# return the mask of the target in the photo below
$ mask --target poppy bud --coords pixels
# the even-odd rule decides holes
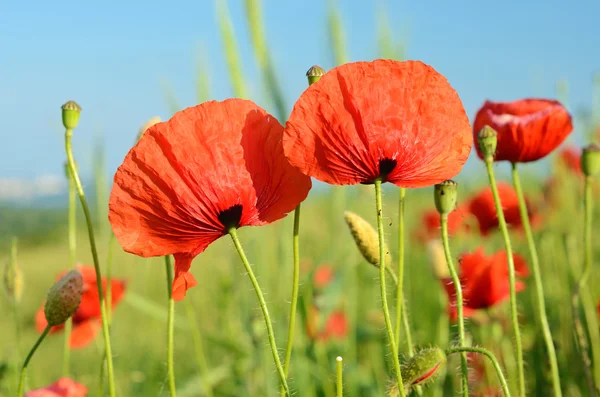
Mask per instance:
[[[491,127],[486,125],[477,133],[477,137],[478,145],[482,155],[485,160],[489,159],[493,159],[496,151],[497,145],[497,131]]]
[[[23,287],[23,276],[19,266],[15,263],[8,262],[4,268],[3,281],[4,289],[7,296],[9,300],[13,303],[19,303],[22,297]]]
[[[365,220],[358,215],[347,210],[344,215],[345,220],[348,226],[358,248],[361,253],[366,260],[377,267],[379,267],[379,239],[378,234],[372,226]],[[387,245],[384,245],[384,249],[386,253],[386,265],[391,262],[391,257]]]
[[[140,129],[138,133],[137,140],[139,141],[147,129],[148,129],[161,121],[160,117],[153,117],[144,124]]]
[[[318,65],[314,65],[307,71],[306,75],[308,79],[309,85],[309,86],[315,83],[326,73],[324,69]]]
[[[75,129],[77,127],[81,111],[81,107],[74,101],[68,101],[61,107],[62,111],[62,119],[64,127],[69,130]]]
[[[44,309],[44,313],[47,321],[50,326],[55,326],[63,323],[77,311],[80,303],[83,290],[83,279],[81,274],[75,270],[71,270],[52,286],[48,293]]]
[[[436,208],[441,215],[446,215],[453,211],[456,207],[457,195],[457,183],[452,180],[447,180],[435,185],[434,190],[434,199]]]
[[[600,145],[592,144],[585,147],[582,152],[581,159],[581,169],[585,176],[593,176],[597,175],[600,171]]]
[[[408,394],[411,388],[418,385],[422,386],[434,380],[441,373],[446,361],[446,355],[443,350],[437,347],[420,350],[419,352],[402,365],[401,372],[403,383],[405,390],[405,394]],[[389,391],[389,397],[398,397],[397,382],[393,382]]]

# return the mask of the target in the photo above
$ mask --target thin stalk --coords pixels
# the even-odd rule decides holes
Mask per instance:
[[[238,253],[252,284],[258,298],[267,329],[268,337],[275,365],[282,385],[287,395],[291,397],[291,394],[287,383],[285,374],[279,357],[273,330],[272,324],[267,306],[261,289],[256,278],[239,240],[235,227],[231,227],[228,231],[233,241],[235,247]]]
[[[28,354],[25,360],[21,369],[20,375],[20,379],[18,388],[17,397],[23,397],[23,392],[25,380],[26,370],[29,363],[32,357],[37,349],[49,332],[52,326],[47,325],[42,333]]]
[[[114,249],[115,237],[111,231],[108,246],[108,252],[106,268],[106,290],[107,314],[109,325],[112,324],[112,281],[112,262]]]
[[[299,247],[299,238],[300,216],[301,204],[298,204],[294,213],[293,238],[293,277],[292,294],[288,329],[287,344],[284,359],[284,373],[287,379],[291,363],[291,356],[293,345],[297,307],[299,291],[300,262]],[[279,394],[283,397],[285,392],[282,386]]]
[[[440,218],[442,234],[442,239],[445,256],[449,271],[451,275],[455,289],[459,340],[460,347],[466,347],[463,306],[462,286],[450,251],[448,231],[448,214],[441,214]],[[462,386],[461,386],[463,396],[467,397],[469,396],[468,387],[468,366],[466,353],[461,353]]]
[[[76,225],[77,203],[77,198],[75,184],[72,176],[70,170],[67,169],[68,185],[68,233],[69,255],[69,262],[71,267],[74,268],[76,263],[76,236],[77,232]],[[65,324],[65,330],[63,352],[63,364],[62,371],[63,377],[69,377],[70,367],[70,348],[69,343],[72,331],[72,318],[68,318]]]
[[[93,225],[89,209],[83,188],[75,166],[75,161],[72,152],[71,141],[73,130],[67,129],[65,135],[65,147],[68,161],[68,165],[75,184],[76,189],[79,197],[86,221],[96,276],[96,280],[99,298],[102,323],[102,328],[106,352],[108,381],[109,385],[109,397],[116,397],[115,387],[113,363],[112,358],[112,353],[106,307],[104,291],[102,283],[101,272],[96,244],[95,241]]]
[[[551,369],[554,394],[555,397],[562,397],[559,372],[555,348],[552,337],[547,317],[544,297],[544,293],[539,262],[538,255],[530,224],[528,212],[521,185],[519,174],[517,168],[516,163],[512,163],[512,177],[519,204],[519,210],[531,257],[531,266],[535,285],[536,301],[538,308],[538,314],[547,351]]]
[[[591,177],[586,175],[584,185],[584,266],[583,271],[574,288],[572,299],[573,321],[582,361],[584,365],[590,396],[596,396],[596,388],[592,374],[592,368],[596,384],[600,385],[600,375],[598,375],[600,368],[600,357],[596,357],[599,348],[600,341],[596,340],[591,340],[593,357],[593,364],[590,358],[588,340],[581,320],[580,307],[580,298],[582,291],[585,287],[591,273],[592,259],[592,221],[593,213],[592,190]],[[587,324],[590,331],[592,327],[597,325]],[[592,338],[594,334],[590,332],[590,338]]]
[[[399,201],[398,224],[398,268],[397,272],[399,285],[403,285],[404,269],[405,233],[404,214],[405,198],[406,188],[399,188]],[[396,331],[396,345],[399,346],[400,344],[402,314],[404,301],[403,294],[403,288],[396,288],[396,325],[395,329]]]
[[[167,339],[167,360],[168,380],[170,395],[172,397],[176,397],[175,371],[174,370],[174,300],[172,294],[173,266],[169,255],[165,256],[165,263],[167,283],[168,302]]]
[[[524,366],[521,337],[518,320],[517,303],[515,283],[515,270],[513,254],[507,225],[505,219],[504,214],[497,187],[493,167],[493,158],[486,158],[485,163],[496,209],[499,225],[504,242],[507,255],[510,290],[510,304],[511,318],[515,341],[515,352],[517,361],[518,373],[519,396],[525,397],[526,393],[524,370]]]
[[[337,397],[343,397],[343,360],[341,356],[336,357],[336,369],[337,393]]]
[[[194,309],[189,298],[184,300],[189,327],[192,334],[192,337],[195,349],[197,363],[204,381],[203,382],[203,390],[206,397],[213,397],[213,393],[212,386],[206,377],[208,373],[208,366],[203,346],[202,337],[199,331],[195,314]]]
[[[393,364],[396,375],[398,385],[398,389],[401,397],[405,396],[400,365],[399,360],[397,346],[395,340],[388,307],[385,279],[385,274],[386,264],[384,259],[385,257],[384,233],[383,226],[383,217],[381,180],[377,179],[375,182],[375,190],[377,222],[378,230],[380,267],[379,265],[380,286],[380,290],[382,302],[382,308],[386,326],[387,335],[391,349]],[[398,283],[398,288],[402,290],[402,285]]]
[[[505,397],[510,397],[510,393],[508,387],[505,377],[498,362],[496,358],[492,352],[486,349],[477,347],[454,347],[446,350],[446,355],[450,355],[456,353],[463,353],[470,352],[485,355],[491,362],[495,370],[501,385]]]

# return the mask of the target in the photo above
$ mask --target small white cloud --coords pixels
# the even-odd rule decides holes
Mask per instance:
[[[0,177],[0,201],[30,200],[35,198],[60,195],[66,188],[66,182],[65,178],[57,175],[43,175],[32,180],[13,178],[4,178]]]

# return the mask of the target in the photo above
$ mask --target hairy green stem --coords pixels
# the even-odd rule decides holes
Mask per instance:
[[[108,382],[109,384],[109,397],[116,397],[115,387],[114,374],[109,328],[104,291],[102,283],[101,272],[97,249],[94,234],[94,230],[90,212],[82,185],[75,166],[75,161],[72,152],[71,141],[73,130],[67,129],[65,135],[65,147],[68,161],[68,165],[79,197],[86,221],[95,270],[97,287],[99,297],[102,322],[102,329],[106,353]]]
[[[398,276],[398,284],[403,286],[404,270],[405,233],[404,214],[405,198],[406,188],[399,188],[399,201],[398,224],[398,268],[397,272]],[[396,288],[396,325],[395,329],[396,333],[396,345],[400,347],[401,324],[404,301],[403,294],[403,288]]]
[[[375,184],[376,210],[378,231],[379,247],[379,262],[380,290],[382,302],[382,308],[385,321],[388,339],[391,349],[393,364],[396,375],[398,385],[398,389],[401,397],[405,396],[400,365],[399,361],[398,352],[390,317],[388,306],[385,279],[385,274],[386,264],[384,259],[386,254],[384,240],[383,220],[382,193],[381,179],[376,179]],[[398,283],[398,288],[402,290],[402,285]]]
[[[458,324],[459,342],[460,347],[465,347],[466,343],[464,322],[463,305],[462,287],[459,276],[457,271],[450,251],[448,231],[448,214],[441,214],[440,216],[442,239],[445,257],[450,274],[454,285],[456,297],[457,320]],[[469,396],[468,387],[468,368],[467,357],[465,353],[461,353],[461,367],[462,373],[461,386],[463,396],[467,397]]]
[[[555,397],[562,397],[559,372],[556,353],[547,317],[544,297],[544,293],[538,255],[530,223],[527,207],[522,189],[519,175],[516,163],[512,163],[512,172],[513,184],[518,198],[520,214],[530,253],[531,259],[531,265],[535,286],[535,296],[538,309],[538,315],[541,326],[550,364],[554,394]]]
[[[510,290],[510,312],[515,341],[515,353],[517,362],[518,376],[519,396],[524,397],[526,394],[526,390],[524,372],[524,366],[521,337],[518,319],[516,288],[515,286],[516,282],[514,260],[508,229],[505,219],[504,214],[497,187],[493,167],[493,158],[489,157],[485,159],[485,163],[496,209],[500,229],[504,241],[507,257],[509,278]]]
[[[69,255],[69,260],[70,266],[74,268],[76,263],[76,231],[77,198],[74,180],[69,169],[67,169],[68,185],[68,233]],[[63,362],[62,373],[63,377],[69,377],[70,367],[70,351],[69,342],[72,331],[72,318],[68,318],[65,324],[65,328],[63,352]]]
[[[299,243],[300,211],[302,206],[299,203],[294,212],[293,239],[293,270],[292,295],[288,328],[287,343],[284,359],[284,373],[287,379],[291,362],[291,356],[293,345],[295,326],[299,288],[300,266]],[[285,392],[282,386],[280,391],[280,395],[283,396]]]
[[[510,393],[508,387],[505,377],[498,362],[496,358],[492,352],[486,349],[477,347],[453,347],[455,348],[450,348],[445,351],[446,355],[450,355],[456,353],[464,353],[469,352],[473,353],[482,354],[486,356],[491,362],[495,370],[501,385],[505,397],[510,397]]]
[[[170,256],[168,255],[163,258],[165,258],[165,262],[167,285],[168,302],[167,337],[167,360],[168,380],[170,395],[172,397],[176,397],[176,389],[174,365],[174,300],[172,296],[173,268]]]
[[[18,388],[17,397],[22,397],[23,395],[26,371],[28,365],[32,357],[37,349],[49,332],[52,326],[47,325],[42,333],[39,337],[30,351],[27,356],[25,360],[21,369],[20,375],[20,379]]]
[[[343,360],[341,356],[336,357],[336,370],[337,392],[337,397],[343,397]]]
[[[243,249],[238,237],[235,227],[230,227],[228,231],[233,241],[235,247],[238,253],[252,284],[258,298],[267,329],[268,337],[275,365],[282,385],[287,395],[291,397],[291,394],[286,379],[285,373],[279,357],[273,330],[272,324],[267,306],[261,289]]]
[[[199,331],[195,314],[194,308],[189,298],[184,300],[189,328],[192,335],[194,345],[196,358],[198,366],[201,372],[201,376],[204,380],[203,383],[203,391],[206,397],[213,397],[213,393],[212,386],[207,378],[208,370],[208,366],[205,354],[201,335]]]

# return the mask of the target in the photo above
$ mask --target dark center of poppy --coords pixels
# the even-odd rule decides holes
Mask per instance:
[[[379,161],[379,178],[383,182],[387,181],[387,177],[395,168],[398,162],[394,159],[390,159],[386,158]],[[375,179],[372,180],[364,181],[360,183],[366,185],[375,183]]]
[[[241,219],[243,208],[242,204],[235,204],[229,208],[221,211],[218,215],[219,220],[225,228],[225,232],[227,232],[232,228],[237,228]]]

